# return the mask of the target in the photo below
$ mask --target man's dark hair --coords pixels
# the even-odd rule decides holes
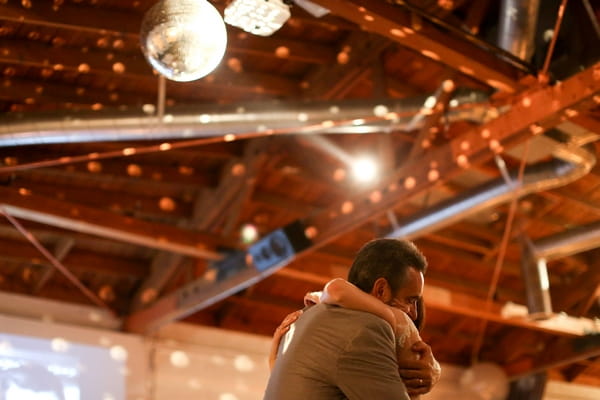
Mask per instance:
[[[348,281],[352,283],[367,293],[370,292],[376,280],[382,277],[386,279],[394,294],[404,283],[408,268],[412,267],[425,274],[427,267],[427,262],[424,256],[416,247],[413,243],[407,240],[382,238],[373,240],[367,243],[361,248],[356,256],[348,274]]]

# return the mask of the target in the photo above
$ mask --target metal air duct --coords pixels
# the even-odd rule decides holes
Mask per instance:
[[[417,117],[427,110],[425,105],[429,95],[406,99],[385,99],[380,101],[348,100],[302,103],[274,102],[174,109],[160,118],[154,115],[145,115],[141,112],[101,112],[63,115],[51,114],[46,118],[35,115],[19,114],[6,116],[0,120],[0,147],[43,144],[146,140],[165,140],[188,139],[236,134],[268,132],[282,130],[289,134],[346,133],[366,133],[399,130],[418,129],[424,120]],[[497,117],[497,110],[491,110],[487,103],[487,95],[479,91],[457,89],[447,114],[448,121],[468,120],[481,124],[491,117]]]
[[[503,0],[501,3],[499,27],[498,32],[498,46],[511,53],[525,61],[529,61],[533,53],[539,6],[540,0]]]
[[[583,150],[569,153],[565,151],[564,147],[557,147],[563,150],[554,152],[558,153],[556,158],[529,166],[525,169],[522,181],[517,181],[518,171],[514,170],[509,173],[510,184],[503,178],[499,178],[464,192],[459,196],[439,203],[432,207],[403,220],[398,221],[398,227],[388,234],[387,237],[398,237],[413,238],[436,230],[486,209],[508,201],[514,196],[522,197],[528,194],[562,186],[579,178],[588,173],[596,161],[593,151]]]

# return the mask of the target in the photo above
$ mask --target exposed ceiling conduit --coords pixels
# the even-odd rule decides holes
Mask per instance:
[[[423,118],[415,118],[422,113],[431,112],[425,105],[430,96],[420,96],[408,99],[387,99],[379,101],[348,100],[302,103],[271,102],[267,103],[249,103],[216,107],[196,107],[166,114],[162,118],[130,112],[112,113],[95,112],[78,115],[53,115],[45,119],[35,116],[20,115],[20,119],[7,117],[0,121],[0,147],[42,144],[148,140],[163,140],[188,139],[258,132],[268,132],[272,130],[284,130],[288,133],[364,133],[413,129],[418,129],[423,122]],[[498,111],[489,107],[487,95],[479,91],[467,90],[457,90],[447,114],[449,122],[460,120],[481,123],[498,115]],[[324,121],[343,122],[325,125]]]
[[[526,167],[522,181],[518,181],[518,170],[509,171],[511,183],[507,183],[504,178],[499,178],[464,192],[459,196],[443,201],[432,207],[403,220],[398,220],[398,227],[388,234],[387,237],[401,237],[412,238],[435,231],[473,215],[483,210],[509,201],[514,195],[521,197],[529,194],[562,186],[579,178],[588,173],[596,161],[593,151],[588,151],[581,148],[576,148],[583,151],[567,153],[564,145],[558,145],[555,158]]]
[[[521,264],[522,278],[524,283],[529,317],[533,319],[546,319],[553,316],[552,305],[547,268],[547,264],[545,259],[536,257],[533,253],[533,246],[530,239],[523,235],[520,240],[521,248]]]
[[[525,61],[529,61],[533,53],[539,6],[540,0],[502,0],[501,4],[498,37],[498,46],[511,53]]]
[[[600,246],[600,221],[593,223],[554,235],[539,239],[533,242],[534,251],[534,255],[539,258],[544,258],[548,260],[565,257],[593,249]]]

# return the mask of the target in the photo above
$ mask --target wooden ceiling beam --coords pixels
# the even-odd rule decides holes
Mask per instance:
[[[105,280],[114,280],[137,281],[147,274],[147,269],[144,264],[122,259],[111,257],[109,266],[105,261],[100,261],[97,255],[77,250],[62,260],[63,265],[76,276],[83,276],[91,274],[99,274],[103,276]],[[51,279],[56,273],[49,274],[50,276],[46,277],[47,271],[55,271],[55,268],[47,261],[41,259],[42,255],[33,250],[28,252],[29,256],[14,256],[9,253],[7,255],[0,257],[0,270],[4,270],[8,266],[13,266],[21,270],[28,268],[37,270],[31,275],[35,278],[30,283],[30,293],[35,294],[40,293],[43,288]]]
[[[73,247],[75,243],[74,239],[67,237],[68,238],[61,239],[56,245],[52,254],[56,260],[60,262],[64,265],[63,260],[66,257]],[[38,293],[46,283],[52,277],[56,271],[56,268],[52,265],[47,264],[43,266],[44,270],[42,272],[40,277],[36,281],[32,290],[33,293]]]
[[[366,35],[361,32],[351,32],[340,48],[337,62],[313,69],[304,80],[306,87],[302,95],[307,98],[330,99],[341,99],[358,83],[365,78],[375,62],[380,62],[381,53],[392,44],[388,40],[376,35]]]
[[[55,47],[24,40],[16,40],[0,39],[0,62],[8,64],[68,71],[82,76],[98,74],[103,76],[136,81],[139,86],[157,87],[157,79],[153,74],[152,69],[141,54],[137,55],[114,53],[100,49],[84,52],[80,49],[65,47]],[[173,95],[194,89],[209,88],[217,88],[262,94],[291,95],[300,91],[299,83],[291,79],[269,74],[247,71],[240,73],[231,72],[226,69],[219,69],[204,79],[199,80],[182,85],[177,82],[170,82],[168,89],[169,94]],[[90,72],[80,72],[82,64],[87,64]]]
[[[0,99],[4,99],[8,101],[13,101],[18,98],[24,103],[34,100],[38,103],[71,103],[92,105],[98,103],[106,105],[116,105],[124,103],[129,104],[137,104],[139,105],[156,102],[156,94],[135,93],[120,91],[103,89],[99,89],[87,86],[83,86],[58,84],[45,80],[26,79],[15,77],[10,78],[6,78],[1,82]]]
[[[81,189],[76,186],[71,187],[61,186],[50,183],[31,183],[18,178],[13,182],[12,187],[28,191],[33,194],[45,196],[59,200],[88,206],[109,211],[118,212],[131,216],[140,215],[151,216],[156,220],[168,221],[170,220],[175,221],[187,219],[191,214],[191,204],[180,199],[171,198],[158,192],[153,198],[145,198],[135,194],[120,192],[111,193],[104,190],[91,192],[85,189]],[[161,209],[160,204],[161,199],[166,199],[168,198],[172,200],[173,209]]]
[[[97,7],[90,7],[66,3],[60,6],[59,10],[54,12],[52,3],[36,2],[29,9],[11,4],[0,4],[0,20],[23,23],[45,27],[77,32],[84,32],[102,37],[112,36],[114,40],[120,38],[132,43],[129,47],[138,48],[140,30],[143,17],[141,13],[120,11]],[[329,64],[335,60],[335,49],[317,42],[309,43],[297,40],[281,38],[273,38],[250,35],[228,26],[227,54],[246,54],[277,59],[282,59],[277,54],[277,48],[286,47],[288,51],[283,58],[293,61],[315,64]],[[307,19],[303,19],[303,23],[307,24]],[[81,17],[86,14],[86,18]]]
[[[476,1],[472,1],[466,15],[465,19],[464,24],[469,30],[472,34],[477,35],[479,32],[481,24],[491,3],[491,0],[480,0]]]
[[[352,0],[313,0],[318,4],[328,9],[334,14],[356,23],[364,29],[386,37],[450,67],[501,91],[514,92],[521,88],[518,82],[520,73],[516,68],[496,56],[465,40],[443,31],[424,19],[419,18],[417,23],[408,11],[399,6],[382,1]]]
[[[33,25],[57,29],[64,29],[82,32],[87,32],[104,36],[109,35],[121,36],[126,35],[137,35],[141,26],[142,17],[140,13],[111,10],[106,8],[81,5],[70,3],[64,3],[56,11],[52,2],[44,1],[32,2],[29,9],[11,2],[0,4],[0,20]],[[87,16],[82,19],[82,15]]]
[[[149,272],[137,290],[130,305],[130,312],[136,311],[153,302],[160,294],[168,282],[187,259],[180,254],[163,252],[158,253],[152,260]]]
[[[221,141],[200,146],[184,148],[173,148],[167,152],[159,152],[128,156],[129,163],[136,163],[151,166],[155,172],[163,171],[165,166],[172,174],[187,176],[179,171],[179,165],[194,169],[199,166],[205,166],[206,162],[212,165],[219,162],[225,162],[241,154],[241,146],[237,147],[236,143]],[[20,163],[37,161],[44,155],[57,158],[67,156],[71,156],[75,153],[80,154],[100,153],[122,151],[124,147],[135,147],[140,142],[83,142],[81,143],[63,143],[54,145],[50,147],[46,145],[32,145],[22,149],[17,158]],[[193,179],[201,179],[201,174]],[[174,175],[171,179],[177,179]],[[154,144],[157,142],[148,142]]]
[[[191,182],[176,182],[177,177],[168,174],[162,175],[160,180],[150,177],[137,179],[119,174],[112,174],[100,172],[92,173],[86,170],[86,167],[74,164],[65,168],[42,168],[19,171],[15,178],[15,185],[19,182],[34,184],[63,183],[69,186],[76,186],[88,190],[99,187],[108,192],[119,192],[123,191],[149,199],[166,196],[181,200],[191,199],[200,189]],[[203,185],[201,177],[198,184]]]
[[[185,164],[181,164],[183,168],[167,165],[161,166],[146,162],[144,159],[124,155],[108,160],[97,159],[90,163],[75,163],[53,168],[35,168],[19,171],[19,175],[26,177],[31,176],[32,180],[56,179],[65,178],[83,181],[90,180],[100,184],[104,183],[103,188],[110,190],[111,186],[121,189],[132,186],[131,190],[145,196],[154,197],[152,193],[177,197],[184,197],[197,191],[198,187],[211,187],[215,185],[215,178],[205,173],[200,174],[191,168],[185,168]],[[49,148],[45,159],[68,157],[83,154],[80,150],[77,154],[60,152],[54,153]],[[41,160],[39,158],[24,160],[24,154],[20,152],[17,158],[20,165]],[[131,147],[129,143],[120,144],[119,151]]]
[[[210,190],[206,190],[197,197],[199,197],[194,208],[194,215],[191,222],[191,226],[204,231],[216,232],[223,227],[223,223],[228,217],[229,207],[235,204],[247,184],[246,173],[250,171],[248,161],[252,164],[253,160],[244,159],[246,160],[231,160],[223,169],[223,175],[217,188]]]
[[[16,191],[0,187],[0,206],[8,213],[14,217],[38,222],[62,228],[123,241],[143,246],[159,249],[206,259],[216,260],[221,259],[221,255],[209,249],[215,247],[217,243],[214,237],[196,232],[176,228],[170,225],[160,224],[155,224],[83,206],[34,195],[23,196]]]
[[[412,118],[415,123],[420,119],[425,119],[417,135],[409,153],[406,158],[409,161],[422,154],[428,148],[432,146],[439,130],[440,123],[444,118],[450,101],[454,92],[455,84],[452,79],[452,73],[449,78],[445,79],[437,90],[429,99],[434,99],[433,105],[428,105],[424,104],[418,114]]]
[[[529,357],[525,359],[503,366],[511,379],[517,379],[535,373],[561,367],[578,362],[600,356],[600,346],[596,341],[595,345],[591,339],[589,345],[584,347],[578,344],[583,339],[577,338],[557,337],[551,345],[546,347],[547,351],[542,352],[540,356],[533,358]]]
[[[543,332],[555,335],[571,337],[582,335],[584,330],[580,327],[572,327],[567,323],[561,326],[543,323],[525,318],[503,316],[502,312],[504,304],[496,302],[487,303],[483,300],[477,297],[455,292],[444,288],[426,283],[424,294],[427,309],[442,311],[467,317],[484,319],[513,327],[521,328],[537,332]],[[280,276],[284,276],[311,282],[321,287],[331,279],[320,275],[284,268],[276,273]],[[285,305],[279,302],[279,306],[285,309],[280,312],[284,315],[295,310],[294,306],[286,300]],[[247,302],[255,301],[252,295],[248,298],[243,299]],[[591,319],[586,326],[593,326]],[[301,299],[299,299],[296,307],[300,307]]]
[[[589,262],[588,270],[581,274],[567,284],[562,285],[558,287],[554,286],[550,288],[553,301],[553,309],[561,311],[573,312],[576,305],[583,302],[584,304],[588,303],[590,298],[593,299],[598,296],[597,289],[600,285],[600,276],[597,271],[600,267],[600,263],[595,258]]]

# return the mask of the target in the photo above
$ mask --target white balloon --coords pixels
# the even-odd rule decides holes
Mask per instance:
[[[481,400],[505,400],[509,391],[509,385],[507,376],[503,369],[494,363],[482,362],[474,365],[464,371],[460,379],[460,386],[466,391],[472,391]]]

